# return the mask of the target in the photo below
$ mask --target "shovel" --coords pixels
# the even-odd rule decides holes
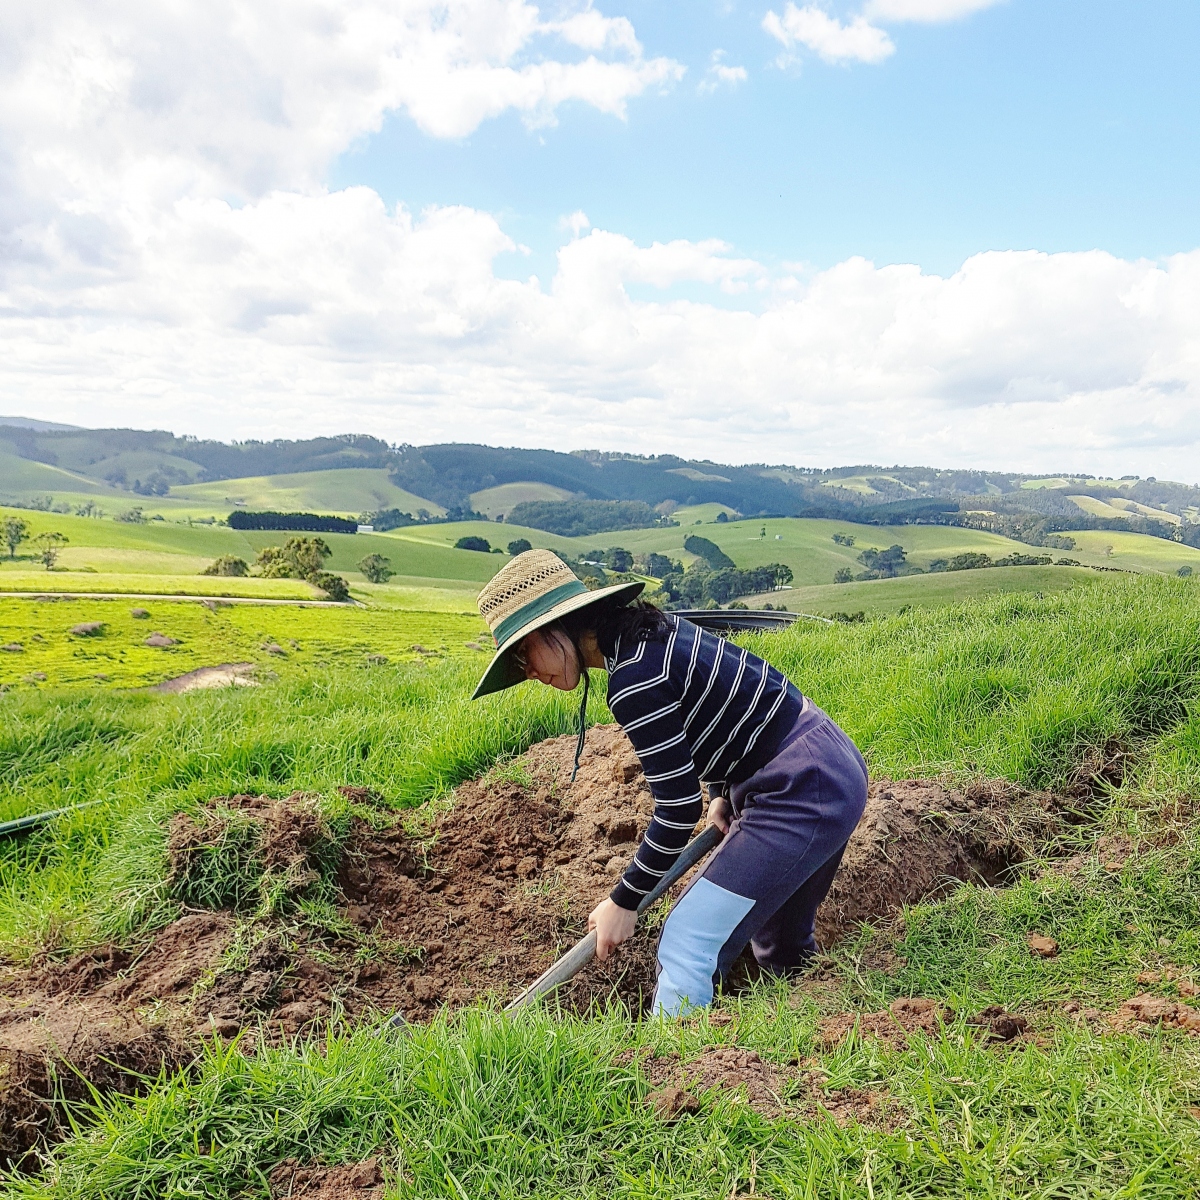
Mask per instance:
[[[506,1012],[518,1010],[571,979],[596,955],[596,934],[594,930],[588,932],[579,942],[505,1007]],[[723,836],[717,826],[711,825],[690,841],[672,867],[654,888],[640,902],[637,909],[639,915],[655,904],[679,878],[720,843]]]

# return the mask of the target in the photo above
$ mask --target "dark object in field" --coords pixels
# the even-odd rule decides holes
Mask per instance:
[[[476,536],[465,536],[458,539],[455,543],[455,548],[479,552],[487,553],[491,552],[490,544],[487,539]]]
[[[1028,1029],[1028,1022],[1025,1018],[1008,1012],[1000,1004],[987,1007],[973,1017],[968,1018],[967,1024],[985,1027],[989,1033],[989,1040],[999,1042],[1009,1042],[1019,1037]]]
[[[264,651],[269,654],[278,656],[282,656],[286,655],[286,651],[277,643],[272,642],[263,646]]]
[[[132,618],[141,620],[144,619],[149,619],[151,614],[146,608],[136,607],[131,610],[130,614]]]
[[[104,622],[95,621],[81,623],[72,627],[70,631],[71,635],[82,637],[92,637],[99,636],[102,632],[105,626]]]
[[[24,653],[24,648],[21,643],[13,642],[0,646],[0,651],[11,653]]]
[[[157,648],[164,648],[178,644],[177,640],[169,637],[161,632],[154,632],[143,641],[145,646]]]
[[[794,623],[802,614],[769,610],[678,610],[673,614],[712,632],[724,633],[757,631],[762,632],[782,630]]]
[[[58,817],[100,803],[100,800],[93,800],[79,805],[51,810],[14,819],[0,824],[0,838],[5,837],[26,834],[48,823]]]
[[[273,530],[342,533],[357,534],[358,521],[334,516],[326,516],[303,512],[283,513],[271,511],[250,512],[238,510],[229,515],[228,522],[229,528],[241,530]]]

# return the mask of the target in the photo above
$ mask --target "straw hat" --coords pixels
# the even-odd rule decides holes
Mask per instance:
[[[503,567],[478,595],[479,611],[490,627],[498,649],[473,694],[472,699],[508,688],[525,680],[525,674],[513,660],[513,651],[527,634],[573,612],[603,600],[627,603],[645,588],[642,582],[627,583],[590,591],[564,562],[548,550],[535,549],[519,554]]]

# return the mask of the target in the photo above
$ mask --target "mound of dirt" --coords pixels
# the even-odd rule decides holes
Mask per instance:
[[[170,886],[191,909],[136,953],[109,947],[9,975],[0,985],[0,1052],[19,1067],[0,1071],[0,1114],[19,1135],[5,1135],[4,1154],[19,1157],[54,1127],[50,1080],[70,1061],[99,1087],[134,1086],[133,1074],[186,1059],[203,1035],[277,1039],[311,1031],[334,1013],[426,1020],[441,1007],[512,998],[584,933],[588,913],[610,890],[651,819],[653,800],[629,741],[615,725],[589,730],[578,778],[569,786],[575,739],[568,736],[540,743],[519,759],[457,788],[452,805],[401,815],[384,830],[359,819],[346,843],[333,838],[313,797],[224,796],[174,818],[169,830]],[[830,896],[818,914],[818,934],[825,944],[960,880],[1002,881],[1010,868],[1057,836],[1071,815],[1053,798],[994,783],[954,792],[933,781],[874,781],[865,816],[851,840]],[[636,1012],[649,1000],[655,981],[655,936],[641,930],[605,964],[594,963],[558,994],[560,1002],[579,1011],[616,995]],[[913,1027],[932,1029],[943,1016],[935,1002],[906,1001],[860,1019],[860,1027],[898,1044]],[[318,879],[336,875],[341,925],[322,930],[288,915],[290,905]],[[776,1103],[772,1067],[739,1059],[736,1066],[753,1104]],[[731,1064],[716,1052],[695,1081],[675,1081],[673,1087],[725,1086],[719,1073]],[[234,914],[259,912],[264,895],[274,896],[276,917],[238,922]],[[348,789],[355,803],[377,799],[364,789]]]
[[[81,999],[43,995],[26,996],[22,1004],[0,1001],[0,1164],[26,1169],[36,1164],[36,1151],[45,1142],[70,1133],[64,1104],[90,1099],[91,1090],[132,1092],[140,1088],[142,1074],[156,1074],[163,1065],[173,1066],[192,1057],[180,1036],[163,1017],[151,1018],[124,1004],[97,995]]]

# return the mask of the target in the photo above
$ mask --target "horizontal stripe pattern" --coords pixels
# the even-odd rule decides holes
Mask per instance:
[[[609,675],[608,706],[632,742],[656,803],[651,823],[634,857],[610,896],[620,906],[632,910],[677,860],[703,810],[700,782],[723,782],[758,745],[762,731],[778,719],[789,728],[803,707],[803,696],[780,672],[752,654],[686,621],[668,614],[670,629],[665,638],[623,646],[619,639],[606,665]]]

